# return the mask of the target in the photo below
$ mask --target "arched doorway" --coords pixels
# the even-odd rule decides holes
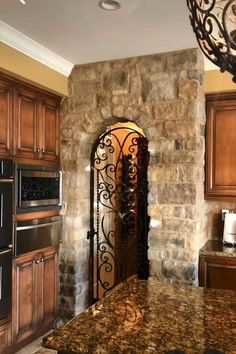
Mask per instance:
[[[104,296],[116,286],[134,275],[147,280],[149,273],[147,236],[149,227],[149,218],[147,212],[147,196],[148,192],[147,171],[149,159],[148,142],[141,129],[131,122],[118,123],[110,127],[98,138],[93,147],[91,155],[90,208],[90,230],[88,234],[90,241],[90,302],[93,303]]]

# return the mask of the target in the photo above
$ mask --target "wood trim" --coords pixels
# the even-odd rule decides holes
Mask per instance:
[[[229,91],[231,92],[226,92],[214,93],[206,94],[206,104],[210,103],[208,102],[212,102],[227,101],[236,100],[236,91]]]
[[[60,215],[60,209],[56,210],[45,211],[37,212],[25,213],[19,214],[15,214],[13,217],[14,222],[21,221],[25,221],[35,219],[44,218],[49,217],[56,216]]]
[[[57,93],[55,93],[36,83],[31,83],[30,81],[23,78],[19,78],[3,71],[1,69],[0,72],[0,79],[3,79],[9,82],[11,85],[16,86],[16,85],[22,87],[20,88],[29,89],[35,92],[35,93],[42,94],[46,95],[49,98],[58,99],[58,102],[60,102],[63,97],[66,97],[64,95]]]

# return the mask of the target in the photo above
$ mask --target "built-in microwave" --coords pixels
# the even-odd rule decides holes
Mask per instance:
[[[18,211],[27,210],[30,208],[36,209],[40,209],[44,208],[49,209],[57,207],[61,207],[62,199],[62,174],[61,170],[55,168],[51,168],[39,166],[25,165],[16,165],[16,208]]]

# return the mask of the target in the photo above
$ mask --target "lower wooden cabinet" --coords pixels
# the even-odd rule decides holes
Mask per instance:
[[[10,349],[12,342],[12,330],[11,326],[12,326],[11,320],[10,322],[0,325],[0,354],[5,353],[10,353]]]
[[[223,289],[236,290],[236,258],[216,256],[206,255],[208,256],[200,256],[199,261],[199,285],[203,287]]]
[[[13,260],[13,311],[12,315],[13,329],[13,346],[18,348],[25,344],[27,339],[31,339],[45,332],[50,329],[57,315],[58,293],[58,247],[52,247],[40,251],[27,253],[27,254],[18,257]]]

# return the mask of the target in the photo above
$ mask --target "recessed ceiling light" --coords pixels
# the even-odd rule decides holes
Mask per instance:
[[[19,0],[24,6],[26,4],[25,0]]]
[[[120,3],[118,1],[114,0],[103,0],[99,1],[99,6],[104,10],[112,11],[117,10],[121,7]]]

